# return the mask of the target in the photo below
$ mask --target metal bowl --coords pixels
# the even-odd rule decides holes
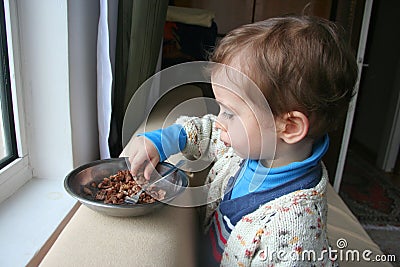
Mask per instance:
[[[118,205],[114,204],[106,204],[101,201],[96,200],[91,196],[87,194],[83,191],[84,186],[94,182],[98,183],[103,180],[103,178],[116,174],[118,171],[127,169],[126,163],[124,158],[112,158],[114,159],[99,160],[80,166],[69,173],[64,180],[64,186],[66,191],[73,197],[92,210],[108,215],[113,216],[126,217],[143,215],[154,211],[162,207],[179,195],[188,187],[188,178],[184,171],[179,170],[172,174],[164,180],[156,185],[166,191],[165,197],[162,202],[158,201],[147,204],[122,204]],[[159,173],[163,173],[174,165],[164,162],[158,164],[156,168]]]

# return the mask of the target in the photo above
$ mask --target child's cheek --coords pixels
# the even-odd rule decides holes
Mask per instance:
[[[235,151],[240,152],[240,154],[247,154],[249,149],[249,141],[250,143],[249,137],[246,131],[243,130],[243,128],[239,128],[238,126],[237,130],[232,131],[230,132],[231,144]]]

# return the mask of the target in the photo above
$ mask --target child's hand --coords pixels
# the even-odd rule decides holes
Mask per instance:
[[[139,170],[143,169],[145,179],[149,180],[151,174],[154,170],[156,165],[159,163],[160,159],[159,154],[157,150],[151,141],[143,136],[139,136],[137,137],[133,137],[129,142],[122,152],[120,156],[129,157],[129,161],[131,164],[131,172],[133,176],[137,175]]]

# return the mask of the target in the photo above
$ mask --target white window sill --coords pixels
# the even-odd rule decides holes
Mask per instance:
[[[47,179],[33,178],[14,194],[9,198],[0,204],[0,248],[0,266],[25,266],[35,255],[38,252],[75,204],[76,200],[71,197],[65,192],[62,181],[58,179]]]

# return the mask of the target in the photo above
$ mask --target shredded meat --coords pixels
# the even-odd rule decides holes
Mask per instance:
[[[107,204],[123,204],[126,196],[130,196],[135,194],[140,191],[143,184],[147,182],[144,178],[143,173],[139,173],[134,179],[131,174],[128,170],[121,170],[116,174],[105,178],[97,184],[95,182],[91,182],[83,187],[83,192],[88,195],[92,196],[95,200],[102,201]],[[166,191],[153,187],[149,187],[146,192],[143,192],[140,196],[138,203],[152,203],[157,200],[161,200],[165,198]]]

